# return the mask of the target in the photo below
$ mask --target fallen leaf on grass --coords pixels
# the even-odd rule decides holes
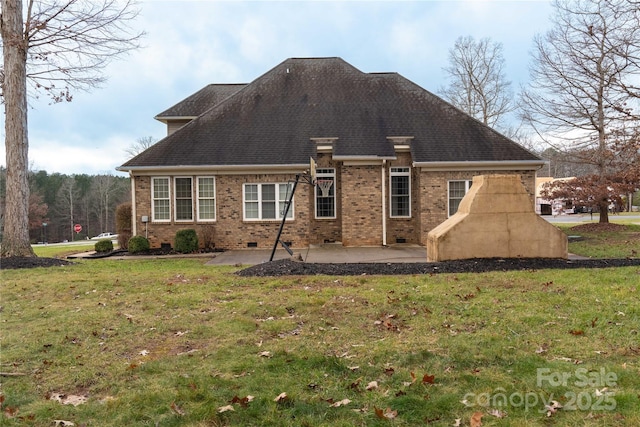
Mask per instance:
[[[455,419],[455,421],[453,425],[453,427],[460,427],[461,425],[461,421],[463,421],[459,418]]]
[[[584,335],[584,331],[582,330],[570,330],[569,332],[571,335],[578,336]]]
[[[217,410],[218,413],[223,413],[229,411],[235,411],[234,407],[231,405],[227,405],[225,406],[219,407]]]
[[[248,395],[247,396],[243,398],[239,398],[238,396],[234,396],[230,402],[230,403],[235,404],[239,404],[243,407],[247,407],[249,402],[250,403],[254,400],[254,396]]]
[[[264,351],[260,353],[259,354],[260,357],[270,358],[271,356],[271,352],[267,351]]]
[[[88,399],[87,396],[72,395],[68,395],[61,393],[52,393],[48,396],[48,400],[56,401],[64,405],[70,405],[77,406],[86,403]]]
[[[4,412],[5,417],[10,419],[16,417],[19,411],[20,410],[16,407],[6,406],[4,409],[3,414]]]
[[[274,400],[274,402],[279,403],[286,402],[284,401],[288,400],[288,396],[287,396],[286,392],[281,392]]]
[[[175,404],[177,403],[173,402],[172,403],[170,406],[171,410],[175,413],[180,416],[184,416],[185,415],[185,411],[177,405]]]
[[[139,353],[139,355],[143,356],[147,356],[149,353],[149,351],[145,349],[146,350],[141,350]]]
[[[374,405],[374,410],[377,417],[383,419],[395,419],[397,416],[397,411],[390,410],[392,409],[390,408],[386,408],[385,410],[377,408]]]
[[[481,412],[475,412],[472,416],[470,420],[470,426],[473,427],[480,427],[482,426],[482,422],[481,420],[484,414]]]
[[[550,417],[557,412],[558,409],[562,408],[562,405],[556,401],[551,401],[551,405],[545,405],[545,409],[547,410],[547,417]]]
[[[371,382],[367,384],[366,389],[368,391],[370,391],[378,388],[378,384],[377,381],[371,381]]]
[[[423,384],[434,384],[435,378],[435,376],[433,375],[424,374],[422,381]]]
[[[74,426],[76,425],[72,422],[63,420],[54,420],[55,424],[56,427],[62,426],[63,427],[67,427]]]
[[[489,412],[490,416],[491,415],[498,418],[503,418],[507,416],[506,412],[501,411],[497,409],[494,409]]]
[[[348,399],[343,399],[343,400],[335,402],[330,405],[330,407],[338,407],[348,405],[352,401]]]

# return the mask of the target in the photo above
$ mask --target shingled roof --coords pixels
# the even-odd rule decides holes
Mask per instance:
[[[193,166],[305,165],[317,153],[313,138],[337,138],[333,148],[335,158],[395,158],[394,146],[387,137],[412,136],[410,144],[413,161],[422,164],[430,162],[491,162],[502,161],[531,163],[542,162],[540,158],[429,92],[396,73],[364,73],[339,58],[294,58],[288,59],[247,85],[210,85],[157,116],[161,118],[193,115],[198,117],[121,166],[121,170],[158,167]]]

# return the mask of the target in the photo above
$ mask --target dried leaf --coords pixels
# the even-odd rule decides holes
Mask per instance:
[[[171,410],[175,413],[180,416],[184,416],[185,415],[185,411],[180,408],[175,402],[171,402],[173,403],[170,405]]]
[[[87,396],[73,395],[68,395],[60,393],[51,393],[49,396],[49,400],[53,400],[58,402],[64,405],[70,405],[77,406],[85,403],[89,400]]]
[[[570,330],[569,332],[571,335],[578,336],[584,335],[584,331],[583,330],[579,330],[575,329],[577,330]]]
[[[287,400],[288,400],[288,396],[287,396],[286,392],[283,392],[277,396],[274,400],[274,402],[279,403],[283,402]]]
[[[352,401],[348,399],[343,399],[343,400],[335,402],[330,405],[332,407],[338,407],[348,405]]]
[[[219,407],[217,410],[218,413],[223,413],[229,411],[235,411],[234,407],[231,405],[227,405],[225,406]]]
[[[139,353],[139,355],[143,356],[147,356],[149,353],[149,351],[145,349],[143,351],[142,349]]]
[[[377,417],[383,419],[393,419],[397,417],[397,411],[390,410],[392,409],[390,408],[386,408],[385,410],[379,409],[374,406],[374,410]]]
[[[58,427],[60,426],[65,427],[69,427],[74,426],[76,425],[72,422],[63,420],[54,420],[55,426]]]
[[[461,425],[461,421],[463,421],[459,418],[455,419],[455,421],[453,425],[453,427],[460,427]]]
[[[237,396],[234,396],[230,402],[230,403],[235,404],[239,404],[243,407],[247,407],[249,402],[253,401],[254,397],[255,396],[248,395],[244,398],[240,398],[236,395]]]
[[[422,381],[423,384],[434,384],[435,378],[435,376],[433,375],[424,374]]]
[[[395,369],[392,367],[387,367],[389,368],[385,368],[385,374],[389,376],[391,376],[395,373]]]
[[[271,356],[271,352],[268,351],[264,351],[260,353],[259,354],[260,357],[270,358],[272,355]]]
[[[481,420],[484,414],[481,412],[475,412],[472,416],[470,420],[470,426],[473,427],[480,427],[482,426],[482,422]]]
[[[378,388],[378,382],[376,381],[371,381],[371,382],[367,384],[366,389],[368,391],[370,391]]]
[[[494,409],[489,412],[490,416],[491,415],[498,418],[503,418],[507,416],[506,412],[501,411],[497,409]]]
[[[9,418],[13,418],[18,414],[19,410],[17,407],[6,406],[4,409],[4,413],[5,417]]]
[[[557,412],[558,409],[562,408],[562,406],[559,402],[555,401],[551,401],[551,405],[545,405],[545,409],[547,410],[547,417],[550,417]]]

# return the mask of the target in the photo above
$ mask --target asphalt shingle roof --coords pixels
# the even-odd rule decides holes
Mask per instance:
[[[164,166],[209,166],[306,164],[315,154],[315,144],[310,138],[336,137],[333,156],[380,157],[395,157],[393,145],[387,138],[393,136],[414,136],[411,145],[413,162],[486,161],[540,161],[538,157],[417,85],[396,73],[363,73],[340,58],[288,59],[247,85],[210,85],[156,117],[199,115],[194,120],[126,163],[121,168]]]

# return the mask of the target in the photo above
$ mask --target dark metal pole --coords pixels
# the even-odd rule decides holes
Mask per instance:
[[[280,225],[278,233],[274,243],[273,247],[269,261],[273,261],[277,246],[279,242],[285,223],[295,191],[298,183],[300,179],[300,174],[296,174],[296,176],[292,190],[288,200],[285,204],[285,209],[283,215],[282,221]]]

